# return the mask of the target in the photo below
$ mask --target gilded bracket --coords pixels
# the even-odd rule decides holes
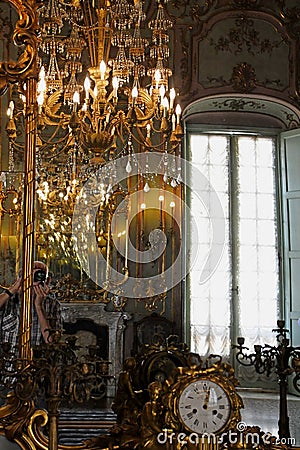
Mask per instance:
[[[39,29],[37,18],[37,10],[38,2],[31,0],[26,1],[18,0],[6,0],[6,2],[13,6],[17,10],[19,17],[13,35],[13,43],[18,46],[24,45],[25,47],[23,53],[21,54],[16,62],[12,61],[4,61],[0,63],[0,95],[3,95],[6,91],[9,84],[23,81],[30,76],[36,76],[36,64],[38,31]]]

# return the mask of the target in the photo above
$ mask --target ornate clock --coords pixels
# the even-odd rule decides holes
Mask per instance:
[[[218,383],[207,378],[202,378],[204,379],[192,381],[186,385],[180,394],[178,402],[178,411],[182,422],[186,428],[193,432],[200,434],[208,432],[211,433],[215,433],[224,428],[224,427],[228,421],[231,407],[229,398],[223,387]]]
[[[197,433],[198,435],[209,434],[213,434],[217,435],[230,429],[234,428],[241,419],[240,410],[243,406],[243,403],[235,388],[238,383],[234,376],[232,367],[219,361],[208,368],[197,367],[179,368],[177,373],[169,384],[168,395],[168,411],[167,426],[173,429],[187,433]]]

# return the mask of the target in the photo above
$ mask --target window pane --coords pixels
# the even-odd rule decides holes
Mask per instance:
[[[247,138],[241,137],[238,141],[239,165],[238,169],[239,203],[239,265],[238,276],[240,319],[240,333],[246,337],[247,347],[259,343],[270,343],[274,338],[269,330],[276,325],[277,309],[278,279],[276,241],[276,225],[274,159],[273,139],[263,138]],[[248,163],[252,164],[248,173],[247,167]]]
[[[203,274],[202,271],[209,251],[212,238],[212,232],[209,214],[201,204],[201,192],[191,191],[191,209],[197,227],[199,243],[194,242],[190,245],[198,245],[201,250],[194,265],[191,269],[190,277],[191,303],[191,333],[192,337],[191,350],[204,355],[210,353],[229,355],[230,349],[230,288],[231,282],[229,258],[228,197],[228,136],[201,136],[191,135],[191,142],[192,162],[211,183],[210,189],[216,192],[222,205],[227,224],[225,250],[217,271],[211,277],[211,273]],[[201,277],[209,280],[205,283],[200,283]],[[222,218],[214,217],[216,221]],[[223,246],[223,241],[218,244]]]

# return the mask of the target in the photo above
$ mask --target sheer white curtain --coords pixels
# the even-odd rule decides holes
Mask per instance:
[[[228,179],[228,152],[229,140],[227,136],[216,136],[198,135],[192,134],[190,139],[192,163],[209,181],[206,189],[214,189],[218,195],[221,202],[225,218],[226,228],[223,256],[214,274],[207,274],[208,281],[201,285],[200,281],[202,272],[213,238],[211,224],[211,219],[218,219],[210,217],[210,207],[207,211],[201,202],[206,193],[195,191],[192,187],[191,194],[191,209],[197,228],[199,241],[191,244],[199,246],[199,256],[191,268],[190,275],[191,321],[191,350],[203,355],[212,353],[228,355],[230,350],[230,292],[231,286],[229,232],[228,226],[229,222],[229,209],[228,194],[229,190]]]
[[[204,284],[200,284],[201,275],[212,241],[212,233],[210,211],[205,209],[201,201],[203,193],[191,190],[191,210],[197,225],[198,242],[190,245],[198,245],[200,250],[196,261],[190,269],[190,299],[191,349],[203,355],[214,353],[229,357],[232,345],[240,334],[246,337],[247,346],[275,342],[272,330],[276,325],[278,302],[278,275],[276,217],[276,193],[274,155],[274,139],[251,136],[209,135],[190,133],[190,149],[191,161],[209,181],[208,188],[216,192],[222,204],[226,227],[223,255],[217,268]]]
[[[238,138],[238,163],[239,181],[238,198],[239,220],[238,270],[239,302],[239,315],[240,333],[246,337],[246,345],[252,347],[254,343],[262,344],[274,342],[274,334],[271,329],[276,328],[278,309],[278,273],[276,219],[276,194],[274,156],[274,144],[272,139],[263,138],[242,137]]]

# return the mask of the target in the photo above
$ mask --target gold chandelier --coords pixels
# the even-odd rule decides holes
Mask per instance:
[[[41,154],[54,144],[56,151],[75,149],[73,157],[73,173],[75,169],[75,160],[82,159],[84,154],[88,159],[93,154],[93,163],[102,163],[116,157],[127,145],[127,152],[132,152],[132,143],[141,151],[153,150],[171,152],[177,147],[182,136],[180,121],[181,110],[179,104],[175,105],[176,93],[174,87],[169,88],[169,80],[173,72],[167,65],[169,54],[169,38],[168,31],[173,24],[166,17],[161,0],[159,0],[156,16],[148,22],[148,28],[143,30],[149,35],[149,39],[142,37],[142,25],[146,19],[142,7],[142,2],[136,1],[132,4],[126,0],[113,1],[105,0],[70,1],[50,0],[43,3],[40,13],[42,26],[42,41],[40,46],[41,66],[38,91],[40,142]],[[53,133],[49,137],[49,126],[53,127]]]
[[[106,182],[97,183],[96,190],[91,195],[101,199],[96,227],[98,246],[107,260],[107,265],[123,268],[123,273],[128,273],[127,260],[114,253],[110,247],[114,232],[110,228],[111,218],[119,202],[128,197],[134,192],[142,191],[139,208],[143,203],[143,198],[154,185],[160,188],[159,198],[168,198],[163,191],[176,189],[181,183],[180,168],[167,163],[168,154],[180,156],[182,135],[180,106],[177,101],[178,94],[172,84],[172,71],[169,67],[169,30],[173,27],[165,12],[163,0],[149,3],[150,20],[147,20],[140,0],[44,0],[39,8],[40,36],[38,48],[39,79],[37,89],[38,119],[36,162],[37,176],[37,191],[40,207],[36,237],[40,255],[47,260],[60,259],[64,262],[75,261],[72,237],[72,216],[75,204],[85,182],[100,168],[106,167]],[[22,145],[18,131],[24,118],[25,95],[23,91],[19,98],[12,96],[10,104],[8,129],[12,158],[15,151],[21,151]],[[132,166],[137,165],[135,154],[161,153],[161,167],[152,175],[147,169],[138,171]],[[126,170],[129,179],[114,185],[114,163],[121,157],[127,161]],[[148,246],[142,208],[137,225],[136,247],[141,250]],[[124,225],[122,229],[115,230],[118,239],[125,241],[126,230]],[[160,216],[158,227],[162,229],[165,222]],[[162,206],[162,201],[158,199],[158,205]],[[157,263],[162,271],[163,264]],[[172,205],[170,215],[175,210]]]

